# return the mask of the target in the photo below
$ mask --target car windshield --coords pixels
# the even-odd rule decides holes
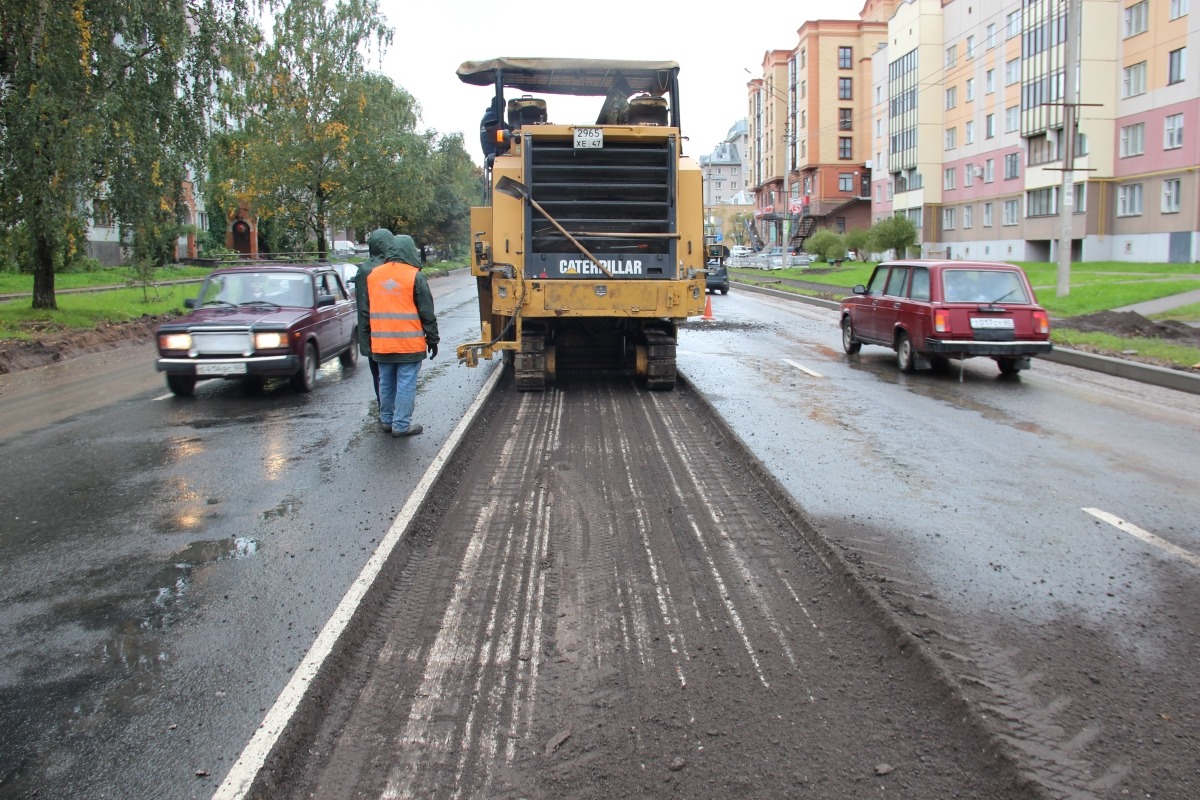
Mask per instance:
[[[293,307],[311,307],[313,303],[312,283],[308,273],[273,271],[269,272],[240,272],[218,273],[210,275],[202,287],[199,305],[221,305],[268,304]]]
[[[946,302],[998,303],[1002,302],[1024,304],[1030,301],[1019,273],[1012,270],[988,270],[954,269],[943,272],[943,297]]]

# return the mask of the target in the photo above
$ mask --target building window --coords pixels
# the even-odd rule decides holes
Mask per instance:
[[[1026,195],[1026,217],[1034,217],[1052,216],[1057,213],[1056,202],[1058,187],[1048,187],[1040,189],[1028,191]]]
[[[957,105],[957,86],[952,86],[945,90],[945,109],[947,110],[954,109]]]
[[[995,23],[989,23],[986,27],[986,38],[985,42],[988,49],[993,48],[996,44],[996,27]]]
[[[992,94],[995,90],[995,69],[988,69],[985,74],[985,94]]]
[[[1005,180],[1019,178],[1019,165],[1020,153],[1013,153],[1005,156]]]
[[[839,130],[844,131],[848,131],[853,130],[853,109],[845,108],[839,108]]]
[[[1143,208],[1143,184],[1132,184],[1118,187],[1118,206],[1117,213],[1118,217],[1129,216],[1141,216]]]
[[[875,137],[878,138],[882,137],[882,119],[875,119]]]
[[[838,78],[838,100],[853,100],[852,79],[848,77]]]
[[[1021,68],[1021,62],[1019,57],[1006,62],[1005,68],[1005,85],[1012,85],[1020,82]]]
[[[1018,131],[1020,119],[1020,106],[1006,107],[1005,114],[1005,132],[1013,132]]]
[[[982,225],[989,228],[993,226],[993,202],[986,202],[983,206],[983,218]]]
[[[974,57],[975,43],[975,38],[972,34],[966,37],[966,58],[970,59]]]
[[[852,69],[852,47],[838,47],[838,69]]]
[[[1144,137],[1145,123],[1137,123],[1120,128],[1119,157],[1123,158],[1144,154]]]
[[[1180,48],[1169,52],[1168,58],[1168,84],[1175,84],[1183,81],[1185,77],[1185,64],[1186,48]]]
[[[850,192],[854,190],[853,183],[853,175],[849,173],[839,173],[838,180],[838,190],[844,192]]]
[[[807,111],[803,110],[800,114],[800,129],[807,129]]]
[[[1044,133],[1028,137],[1026,146],[1028,155],[1027,164],[1038,165],[1047,163],[1057,160],[1059,156],[1056,142]]]
[[[99,228],[111,228],[114,224],[114,219],[111,206],[106,199],[98,198],[93,200],[92,209],[92,216],[93,226]]]
[[[1181,148],[1183,144],[1183,131],[1184,115],[1180,113],[1167,116],[1164,121],[1164,133],[1163,150]]]
[[[801,69],[806,68],[806,49],[801,49],[800,54],[800,65]]]
[[[1181,179],[1169,179],[1163,181],[1162,209],[1162,213],[1178,213],[1181,209]]]
[[[945,142],[945,149],[950,150],[955,149],[957,145],[957,128],[952,127],[945,130],[944,134]]]
[[[995,122],[995,115],[990,113],[985,116],[985,138],[989,139],[994,138],[996,133]]]
[[[956,177],[957,171],[955,167],[944,168],[944,183],[943,188],[946,190],[952,190],[956,188]]]
[[[1169,19],[1172,20],[1176,19],[1188,13],[1188,0],[1170,0],[1169,5]]]
[[[967,145],[973,144],[975,136],[974,132],[975,130],[975,124],[973,120],[965,122],[964,129],[964,143]]]
[[[1126,98],[1144,94],[1146,90],[1146,70],[1147,66],[1145,61],[1143,61],[1123,69],[1122,97]]]
[[[966,80],[965,91],[965,101],[968,102],[974,101],[975,97],[975,78],[970,78]]]
[[[980,174],[982,173],[982,169],[975,167],[972,163],[967,163],[964,168],[964,187],[971,187],[973,184],[976,170],[979,169]]]
[[[947,231],[954,230],[956,226],[955,217],[955,208],[951,207],[947,208],[943,208],[943,229]]]
[[[972,228],[973,222],[973,206],[969,205],[963,207],[962,222],[962,226],[964,229],[968,229]]]
[[[945,68],[951,68],[955,66],[957,61],[957,45],[952,45],[945,49]]]
[[[1019,220],[1019,200],[1015,199],[1005,200],[1003,204],[1002,211],[1003,216],[1002,225],[1007,226],[1013,226],[1018,224]]]
[[[1006,19],[1006,39],[1011,39],[1021,36],[1021,14],[1019,10],[1007,14]]]
[[[1147,31],[1148,15],[1148,0],[1143,0],[1135,4],[1124,9],[1124,37],[1127,38]]]
[[[994,159],[988,159],[986,160],[984,168],[984,183],[990,183],[994,182],[994,163],[995,165]]]
[[[851,137],[839,137],[838,144],[838,157],[842,160],[848,160],[852,159],[852,143],[853,141]]]
[[[1086,183],[1074,183],[1072,193],[1074,200],[1074,213],[1086,213]]]

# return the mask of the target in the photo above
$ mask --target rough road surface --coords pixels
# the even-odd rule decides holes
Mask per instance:
[[[540,393],[521,394],[502,384],[478,427],[441,479],[364,609],[261,774],[253,795],[290,798],[417,797],[816,797],[1009,798],[1038,796],[928,659],[920,643],[905,634],[846,575],[846,566],[815,534],[779,487],[722,427],[686,383],[672,393],[649,393],[613,376],[580,376]]]

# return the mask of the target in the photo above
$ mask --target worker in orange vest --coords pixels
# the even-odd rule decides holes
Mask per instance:
[[[420,270],[422,264],[413,237],[401,234],[395,236],[385,251],[385,262],[371,270],[366,279],[368,329],[364,334],[370,343],[371,357],[379,364],[380,378],[379,415],[382,430],[394,437],[405,437],[420,434],[424,427],[411,421],[415,405],[416,386],[422,360],[436,357],[440,340],[432,295],[426,279]]]

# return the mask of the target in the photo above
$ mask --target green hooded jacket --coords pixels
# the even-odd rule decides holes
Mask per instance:
[[[382,263],[395,261],[405,263],[418,268],[414,283],[414,298],[426,342],[426,351],[412,354],[369,354],[377,362],[399,363],[425,360],[429,348],[440,343],[433,298],[425,276],[419,271],[422,266],[413,237],[406,235],[395,235],[385,251]],[[366,286],[366,278],[356,279],[356,288],[362,286],[362,293],[359,301],[360,331],[360,341],[370,346],[370,328],[369,293]]]
[[[373,268],[385,262],[385,254],[394,237],[390,230],[380,228],[372,232],[368,237],[369,258],[359,267],[355,277],[355,293],[357,304],[360,355],[371,358],[369,335],[363,332],[370,332],[366,278]]]

